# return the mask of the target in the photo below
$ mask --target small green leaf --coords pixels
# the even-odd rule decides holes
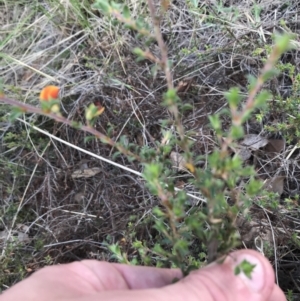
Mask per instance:
[[[146,25],[143,18],[141,17],[139,17],[135,22],[137,29],[142,30],[144,30],[146,26]]]
[[[275,40],[276,46],[277,46],[279,51],[279,55],[283,53],[287,50],[291,48],[291,46],[292,46],[290,42],[292,37],[292,35],[288,34],[282,34],[284,35],[277,34],[275,36]]]
[[[193,106],[191,104],[185,103],[187,104],[183,104],[180,108],[182,112],[193,110]]]
[[[163,96],[164,100],[162,104],[170,109],[172,106],[177,105],[180,99],[179,98],[177,95],[177,93],[176,89],[169,89]]]
[[[10,113],[8,118],[9,122],[13,122],[14,121],[24,113],[24,112],[21,108],[17,107],[14,107]]]
[[[173,247],[176,252],[177,252],[182,256],[180,257],[184,257],[188,255],[189,253],[189,251],[188,246],[189,246],[186,240],[181,239],[177,239],[177,240],[174,245]]]
[[[250,91],[255,87],[257,82],[257,78],[252,75],[249,75],[247,76],[248,80],[248,90]]]
[[[248,184],[247,186],[246,184],[246,191],[249,196],[253,196],[257,194],[261,190],[262,186],[262,183],[260,181],[256,180],[253,178],[251,178]]]
[[[153,163],[151,164],[146,164],[145,167],[144,172],[143,174],[145,178],[151,181],[152,180],[157,180],[159,177],[162,171],[162,166],[159,164]]]
[[[151,73],[154,79],[156,78],[158,70],[159,70],[159,66],[156,64],[152,66],[151,69]]]
[[[117,19],[112,19],[111,21],[112,27],[114,27],[120,24],[119,20]]]
[[[142,241],[139,241],[137,240],[132,243],[132,244],[134,248],[142,248],[143,246]]]
[[[177,93],[176,89],[168,89],[168,91],[166,93],[166,98],[173,100],[177,99]]]
[[[141,48],[137,48],[137,47],[132,50],[133,54],[137,55],[139,58],[143,58],[143,59],[145,58],[145,54],[143,50]]]
[[[114,1],[110,1],[110,3],[111,7],[115,10],[121,11],[123,6],[123,3],[118,3]]]
[[[263,90],[256,96],[255,101],[255,106],[258,107],[262,107],[266,105],[267,101],[268,100],[272,99],[272,97],[271,93],[265,90]]]
[[[130,19],[131,16],[130,11],[127,5],[126,4],[123,8],[123,16],[128,19]]]
[[[147,38],[147,40],[145,42],[145,46],[148,47],[155,41],[154,38],[150,37],[151,38]]]
[[[75,128],[76,129],[81,129],[82,125],[82,123],[80,122],[72,121],[71,124],[71,126]]]
[[[136,266],[134,265],[139,265],[140,262],[139,261],[137,258],[134,258],[130,260],[130,265]]]
[[[232,87],[229,91],[225,93],[225,96],[228,101],[230,107],[232,108],[236,108],[242,99],[239,88],[235,87],[233,89]]]
[[[93,103],[91,103],[85,110],[85,117],[87,121],[91,121],[96,117],[102,114],[104,110],[104,107],[100,105],[97,105],[97,106]]]
[[[156,208],[155,206],[152,210],[152,213],[157,217],[164,217],[166,215],[160,208],[156,206]]]
[[[120,249],[119,245],[115,244],[111,245],[110,246],[109,244],[108,249],[111,251],[115,254],[120,254]]]
[[[280,72],[276,68],[272,68],[272,69],[264,73],[262,76],[263,81],[265,82],[274,77],[278,75],[279,75]]]
[[[96,138],[95,136],[86,136],[84,139],[84,143],[86,143]]]
[[[115,151],[112,157],[113,160],[115,160],[121,153],[122,152],[116,151]]]
[[[210,115],[212,116],[208,116],[210,122],[214,130],[220,130],[221,128],[221,123],[220,119],[218,115]]]
[[[161,244],[160,246],[157,242],[157,244],[155,244],[153,248],[153,252],[163,255],[166,255],[167,253],[161,246]]]
[[[242,126],[240,126],[232,125],[230,129],[230,136],[234,139],[239,139],[243,137],[244,135],[244,131]]]
[[[108,1],[106,0],[96,0],[96,1],[92,6],[93,9],[97,9],[103,12],[104,13],[109,13],[111,9],[111,7]]]
[[[256,22],[260,22],[261,19],[260,16],[262,9],[262,7],[255,4],[254,7],[254,12],[255,20]]]
[[[247,109],[241,117],[242,118],[242,122],[244,122],[248,120],[251,116],[251,114],[253,110],[249,109],[248,111]]]
[[[256,266],[255,264],[252,264],[246,260],[244,260],[237,266],[236,266],[234,271],[235,275],[239,275],[242,271],[249,279],[252,279],[252,275],[253,271]]]
[[[191,0],[191,2],[195,9],[196,8],[198,7],[199,0]]]

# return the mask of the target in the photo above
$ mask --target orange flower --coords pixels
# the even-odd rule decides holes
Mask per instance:
[[[48,101],[53,99],[57,99],[59,95],[59,87],[51,85],[49,85],[42,89],[41,93],[40,94],[40,100],[43,101]]]

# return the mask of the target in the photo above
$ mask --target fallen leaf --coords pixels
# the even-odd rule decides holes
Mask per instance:
[[[267,145],[268,143],[268,139],[255,134],[249,134],[244,137],[243,141],[240,142],[240,144],[248,147],[254,150],[258,150],[258,149],[263,147]]]
[[[251,150],[247,147],[240,145],[229,145],[230,150],[240,157],[243,161],[245,161],[250,158],[252,154]],[[223,140],[224,142],[224,138],[222,138]]]
[[[170,158],[175,168],[176,168],[180,171],[187,171],[186,165],[186,161],[183,156],[180,153],[173,151],[170,154]]]
[[[136,137],[136,138],[138,145],[143,146],[145,145],[144,138],[142,134],[140,133],[138,133]]]
[[[235,152],[235,153],[239,155],[240,158],[244,161],[250,158],[252,154],[251,152],[252,151],[245,147],[241,148],[237,148]]]
[[[3,241],[7,239],[9,241],[13,243],[22,243],[24,244],[29,243],[31,242],[31,238],[29,238],[29,235],[25,233],[18,231],[14,230],[10,232],[10,234],[8,230],[2,230],[4,231],[0,231],[0,242],[1,240]],[[11,235],[8,237],[9,234]]]
[[[183,181],[178,180],[177,182],[176,180],[175,186],[180,189],[183,189],[185,185],[185,182]]]
[[[285,150],[286,145],[286,141],[283,139],[269,139],[268,143],[265,147],[264,150],[267,152],[279,153]]]
[[[236,224],[238,228],[240,233],[241,239],[246,246],[250,248],[256,247],[260,245],[258,242],[260,241],[269,243],[271,246],[273,243],[272,234],[270,230],[268,228],[262,227],[260,226],[262,221],[263,220],[258,220],[254,216],[254,219],[250,220],[250,221],[243,216],[241,216],[241,215],[237,217]]]
[[[85,193],[83,192],[78,192],[80,193],[76,193],[74,197],[74,200],[79,203],[84,199],[85,195]]]
[[[188,92],[186,91],[190,88],[191,84],[191,80],[188,80],[184,81],[180,81],[176,87],[178,93],[183,92]]]
[[[17,236],[18,242],[26,244],[26,243],[30,243],[31,241],[31,240],[27,234],[25,233],[23,233],[19,231],[17,231],[18,236],[17,234]]]
[[[99,173],[100,173],[101,169],[97,167],[92,167],[94,168],[83,169],[85,170],[79,169],[80,170],[75,170],[72,175],[72,178],[87,178],[92,177]]]
[[[26,225],[19,223],[17,224],[16,225],[16,229],[24,233],[27,233],[29,231],[30,227]]]
[[[81,160],[78,164],[79,168],[82,170],[88,169],[89,168],[88,164],[89,160],[85,159]]]
[[[284,185],[284,181],[285,177],[283,176],[274,176],[276,177],[266,180],[266,182],[264,184],[263,188],[270,192],[278,193],[279,195],[280,196],[283,192]]]

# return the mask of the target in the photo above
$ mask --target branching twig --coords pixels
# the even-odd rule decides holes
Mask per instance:
[[[20,109],[25,113],[29,112],[30,113],[36,113],[40,115],[46,116],[58,122],[63,123],[72,127],[77,128],[79,127],[80,129],[93,135],[104,143],[111,145],[109,146],[115,147],[123,154],[127,156],[132,157],[141,162],[141,158],[137,155],[126,149],[124,147],[117,143],[107,136],[90,126],[84,125],[79,125],[75,122],[57,114],[44,112],[41,108],[37,107],[24,103],[20,102],[16,100],[5,97],[0,97],[0,101]]]
[[[233,125],[237,126],[241,126],[244,121],[243,118],[247,113],[252,112],[255,106],[255,98],[258,94],[262,87],[265,82],[264,77],[273,70],[277,60],[278,60],[281,53],[277,46],[275,46],[272,51],[265,64],[258,78],[257,78],[255,86],[251,89],[245,104],[240,112],[237,111],[233,112],[232,110],[232,121]],[[233,137],[227,137],[223,139],[222,150],[222,155],[227,156],[228,147],[233,141]]]
[[[161,54],[161,64],[166,77],[167,85],[169,91],[174,89],[172,72],[171,72],[168,59],[168,50],[163,38],[160,27],[159,19],[156,15],[155,7],[152,0],[148,0],[148,6],[150,11],[150,15],[152,19],[154,27],[155,37],[157,41]],[[170,112],[174,115],[175,120],[175,124],[181,140],[183,142],[182,147],[185,152],[188,152],[188,149],[186,147],[184,130],[179,114],[178,106],[175,104],[169,107]],[[187,162],[192,165],[192,162]]]
[[[168,89],[172,89],[174,88],[172,74],[169,67],[168,56],[168,52],[167,47],[163,39],[160,28],[159,20],[156,15],[154,4],[152,0],[148,0],[148,5],[150,12],[151,17],[153,21],[155,36],[156,39],[161,52],[161,61],[163,65],[164,71],[166,78]]]
[[[112,9],[108,12],[112,15],[122,23],[127,25],[129,27],[136,31],[142,35],[147,37],[150,38],[155,38],[151,33],[151,32],[144,28],[142,28],[138,27],[135,21],[129,18],[124,17],[119,11],[115,9]]]

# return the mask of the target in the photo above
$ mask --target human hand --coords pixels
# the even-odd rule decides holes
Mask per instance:
[[[214,263],[202,269],[193,272],[183,279],[179,269],[163,269],[148,267],[132,266],[88,260],[43,268],[6,291],[0,297],[0,301],[59,301],[63,300],[76,301],[97,301],[101,300],[110,301],[137,301],[141,300],[146,301],[151,300],[160,301],[167,300],[178,301],[182,300],[189,301],[282,301],[286,300],[283,293],[274,282],[274,272],[269,262],[257,252],[249,250],[244,250],[231,253],[222,264]],[[234,275],[234,268],[245,259],[252,264],[256,265],[252,274],[252,279],[247,278],[244,274]],[[174,278],[182,279],[173,284]]]

